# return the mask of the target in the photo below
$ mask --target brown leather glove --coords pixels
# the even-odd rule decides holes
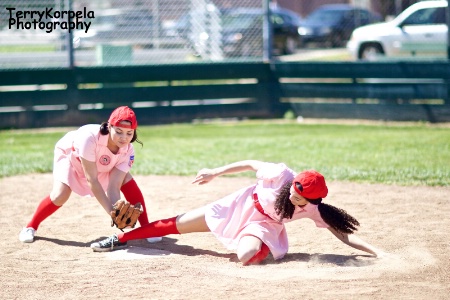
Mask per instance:
[[[129,227],[130,228],[134,228],[138,219],[138,218],[143,211],[143,208],[139,202],[132,206],[128,201],[124,200],[118,200],[114,205],[111,214],[112,221],[111,226],[115,226],[119,229],[123,231],[122,229]]]

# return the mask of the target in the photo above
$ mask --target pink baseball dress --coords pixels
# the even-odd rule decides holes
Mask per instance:
[[[56,143],[54,151],[54,159],[53,172],[54,180],[57,180],[69,186],[73,192],[81,196],[94,196],[88,184],[81,165],[80,157],[92,162],[96,162],[98,173],[98,179],[105,192],[108,186],[110,173],[114,167],[126,173],[129,172],[134,161],[134,149],[131,143],[125,147],[120,148],[117,154],[113,154],[107,147],[109,135],[100,135],[100,125],[90,125],[81,126],[78,130],[69,132]]]
[[[239,242],[240,238],[246,235],[252,235],[259,238],[269,247],[274,259],[282,259],[288,250],[288,238],[284,223],[290,222],[302,218],[308,218],[313,220],[317,227],[324,228],[329,227],[322,219],[318,210],[318,205],[308,204],[302,208],[297,206],[292,219],[284,219],[279,222],[280,218],[275,212],[274,206],[276,198],[284,184],[288,181],[292,182],[296,174],[284,164],[265,163],[263,167],[259,169],[256,175],[258,182],[254,185],[239,190],[219,200],[210,204],[206,210],[205,217],[207,224],[212,233],[226,246],[228,250],[236,250]],[[263,210],[261,213],[255,205],[254,199],[256,196]]]

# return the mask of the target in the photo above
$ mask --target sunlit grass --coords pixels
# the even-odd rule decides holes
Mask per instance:
[[[17,53],[28,52],[32,53],[39,52],[52,52],[56,50],[56,46],[51,44],[47,44],[49,45],[4,45],[0,46],[0,53]]]
[[[194,176],[197,171],[204,167],[214,167],[235,161],[246,159],[255,159],[276,162],[284,162],[297,171],[309,168],[317,169],[325,175],[328,180],[344,180],[360,182],[412,185],[450,186],[450,129],[419,124],[410,126],[365,125],[303,124],[292,122],[252,122],[201,124],[182,124],[159,126],[141,126],[138,130],[139,139],[145,143],[143,147],[135,143],[136,157],[132,172],[136,174],[149,175],[183,175]],[[4,142],[0,145],[1,177],[34,172],[51,172],[53,148],[55,142],[63,135],[64,131],[45,133],[21,131],[0,131],[0,137]],[[239,176],[249,176],[245,173]]]

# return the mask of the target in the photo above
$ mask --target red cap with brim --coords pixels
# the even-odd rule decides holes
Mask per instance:
[[[314,170],[308,170],[300,173],[294,178],[293,183],[294,188],[297,193],[305,198],[313,200],[313,199],[326,198],[328,191],[325,180],[322,174]],[[296,187],[295,182],[299,182],[303,187],[303,191],[301,191]]]
[[[138,124],[137,121],[135,114],[133,110],[127,106],[122,106],[115,109],[110,116],[108,122],[113,126],[121,127],[125,128],[136,129]],[[126,124],[120,122],[125,121],[130,122],[130,124],[126,123]]]

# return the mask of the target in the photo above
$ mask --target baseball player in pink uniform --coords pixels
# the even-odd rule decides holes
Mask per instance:
[[[72,192],[82,196],[95,197],[109,216],[115,202],[121,198],[120,191],[131,204],[140,202],[143,208],[143,212],[138,219],[141,226],[149,223],[145,203],[141,191],[130,173],[134,160],[134,149],[132,143],[136,141],[142,144],[137,138],[136,130],[138,125],[135,113],[132,109],[126,106],[122,106],[115,109],[110,116],[108,121],[98,125],[93,124],[82,126],[77,130],[69,132],[57,142],[54,149],[53,182],[53,189],[49,195],[42,199],[30,221],[22,230],[19,235],[19,240],[25,243],[30,243],[34,241],[36,232],[40,224],[62,206],[69,198]],[[159,238],[149,241],[157,241]]]
[[[204,169],[200,170],[192,183],[201,185],[209,182],[217,176],[246,171],[255,171],[258,180],[256,184],[241,189],[204,207],[167,219],[159,220],[125,233],[115,235],[90,245],[94,251],[109,251],[126,247],[127,241],[136,239],[186,233],[211,231],[229,250],[237,250],[238,259],[245,265],[261,263],[271,251],[274,259],[282,259],[288,250],[288,239],[284,223],[304,218],[312,219],[318,228],[326,228],[341,241],[350,246],[377,256],[383,256],[385,253],[354,235],[359,222],[343,210],[321,202],[327,195],[328,191],[324,177],[316,171],[308,170],[297,174],[283,163],[271,163],[252,160],[245,160],[213,169]]]

